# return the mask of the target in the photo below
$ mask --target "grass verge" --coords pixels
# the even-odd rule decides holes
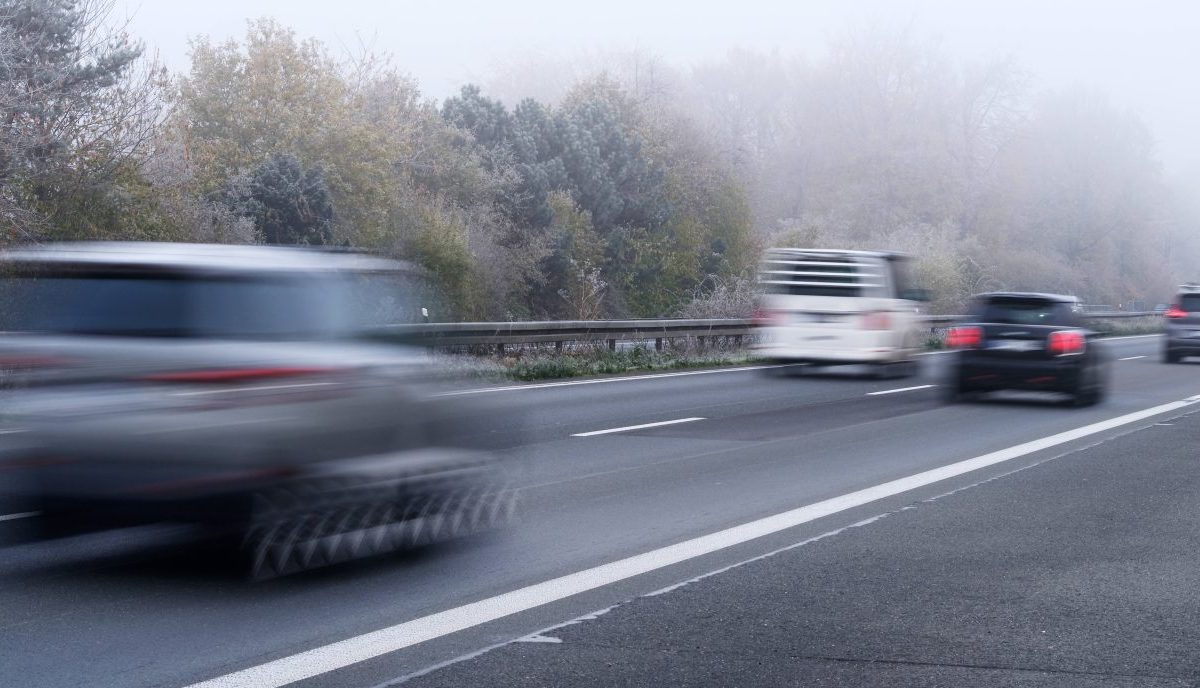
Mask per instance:
[[[446,357],[444,363],[449,372],[461,376],[494,381],[537,381],[643,372],[669,371],[742,365],[755,363],[759,360],[751,352],[744,350],[716,351],[658,351],[641,346],[619,351],[592,349],[565,353],[536,352],[498,358],[453,356]]]

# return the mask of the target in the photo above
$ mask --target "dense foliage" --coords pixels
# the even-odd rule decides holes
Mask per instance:
[[[112,0],[0,0],[0,217],[7,242],[87,238],[353,245],[422,263],[436,278],[449,306],[434,317],[504,319],[743,314],[753,301],[753,262],[766,245],[882,248],[913,252],[941,310],[955,310],[971,292],[1001,288],[1070,291],[1095,304],[1150,304],[1163,300],[1175,281],[1198,278],[1197,204],[1172,193],[1158,166],[1152,140],[1137,119],[1090,92],[1031,93],[1024,73],[1010,64],[960,65],[902,35],[850,34],[834,44],[826,57],[813,63],[742,51],[682,72],[636,54],[611,56],[560,92],[547,93],[553,65],[540,64],[521,89],[521,74],[509,74],[495,92],[470,84],[440,105],[422,96],[414,81],[373,55],[345,61],[269,19],[251,22],[243,39],[219,43],[195,39],[188,72],[171,76],[143,57],[140,45],[107,26]]]

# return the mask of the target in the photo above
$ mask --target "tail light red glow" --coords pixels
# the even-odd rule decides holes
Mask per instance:
[[[949,348],[956,349],[962,349],[977,348],[981,345],[983,337],[982,328],[974,326],[962,326],[949,329],[946,336],[946,344]]]
[[[752,317],[752,325],[762,327],[776,325],[781,321],[780,314],[776,311],[769,310],[761,307],[756,307],[753,312]]]
[[[245,368],[178,371],[147,375],[140,379],[153,382],[198,383],[250,382],[261,380],[317,375],[332,372],[336,369],[321,367],[270,367],[268,368]]]
[[[862,328],[870,330],[887,330],[890,326],[890,315],[886,312],[873,312],[864,314],[862,321]]]
[[[1188,317],[1188,312],[1183,310],[1177,305],[1172,305],[1165,313],[1165,317],[1169,319],[1176,319]]]
[[[1072,330],[1064,330],[1051,333],[1048,340],[1047,348],[1050,353],[1057,356],[1079,354],[1083,352],[1086,344],[1085,338],[1083,332]]]
[[[29,370],[68,366],[75,362],[70,359],[51,356],[23,355],[0,356],[0,369],[7,370]]]

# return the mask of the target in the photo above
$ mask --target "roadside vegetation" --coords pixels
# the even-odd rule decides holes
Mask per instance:
[[[439,365],[452,375],[491,381],[532,381],[721,367],[751,364],[759,361],[749,349],[731,346],[670,348],[657,352],[652,346],[637,344],[613,351],[602,345],[587,345],[560,352],[551,348],[533,348],[515,351],[503,356],[493,355],[464,356],[449,354],[438,354]]]
[[[1001,289],[1072,292],[1088,303],[1157,304],[1179,280],[1200,278],[1200,207],[1162,175],[1150,136],[1137,117],[1087,89],[1040,91],[1014,62],[957,63],[913,34],[850,30],[814,59],[741,50],[691,66],[669,64],[644,51],[608,53],[568,65],[516,61],[438,103],[385,54],[340,53],[269,18],[251,21],[240,40],[192,39],[190,67],[170,74],[114,19],[113,0],[0,0],[0,112],[9,124],[0,135],[0,218],[5,243],[75,239],[161,240],[358,246],[416,262],[428,269],[445,298],[433,320],[497,320],[747,316],[754,300],[753,267],[761,248],[773,245],[893,249],[913,253],[924,283],[936,294],[933,312],[956,312],[971,293]],[[528,364],[529,376],[554,364]]]

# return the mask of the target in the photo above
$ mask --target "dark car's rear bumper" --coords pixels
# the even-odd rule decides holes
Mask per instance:
[[[951,383],[960,391],[1022,390],[1072,393],[1076,389],[1084,373],[1086,362],[1082,357],[1068,357],[1052,360],[1025,360],[990,357],[985,354],[963,352],[959,354],[958,365],[953,367]]]
[[[1165,340],[1165,347],[1170,351],[1185,355],[1200,355],[1200,337],[1194,337],[1190,336],[1190,331],[1175,333],[1168,331]]]

